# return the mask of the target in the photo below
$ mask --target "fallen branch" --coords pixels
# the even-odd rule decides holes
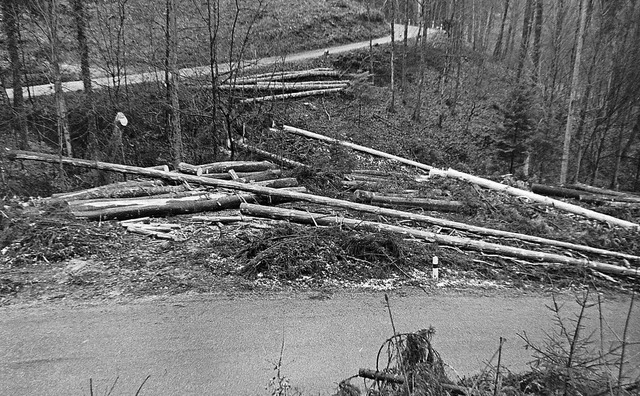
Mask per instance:
[[[240,103],[254,103],[258,102],[275,100],[295,98],[305,97],[312,96],[321,95],[338,92],[343,90],[345,88],[336,88],[313,90],[293,93],[274,95],[265,96],[252,98],[248,98],[241,100],[240,99]]]
[[[361,228],[399,233],[442,245],[455,246],[463,249],[501,254],[540,262],[557,263],[595,269],[604,272],[632,276],[640,276],[640,270],[587,260],[574,258],[562,255],[535,251],[465,238],[439,234],[427,231],[375,222],[365,221],[356,219],[342,218],[332,215],[318,214],[294,210],[249,204],[241,204],[240,209],[241,213],[251,216],[283,220],[306,224],[329,226],[338,226],[345,225],[355,228]]]
[[[42,161],[56,164],[61,163],[76,166],[122,173],[133,174],[181,182],[185,182],[249,192],[262,195],[302,201],[371,213],[377,215],[392,217],[427,223],[443,227],[462,230],[479,234],[503,238],[512,238],[534,243],[560,247],[574,250],[640,262],[640,257],[619,252],[615,252],[597,248],[523,234],[475,226],[424,215],[411,213],[388,208],[383,208],[370,205],[355,203],[338,199],[314,195],[290,190],[269,188],[255,185],[254,183],[239,183],[226,180],[214,179],[172,172],[166,172],[125,165],[86,160],[33,152],[14,150],[8,150],[7,157],[11,160],[29,160]]]
[[[405,376],[399,374],[387,373],[374,370],[361,368],[358,373],[358,376],[364,378],[392,383],[403,384],[405,381]],[[451,391],[452,394],[457,395],[464,395],[471,394],[471,391],[467,388],[461,386],[450,384],[442,383],[437,384],[444,390]]]

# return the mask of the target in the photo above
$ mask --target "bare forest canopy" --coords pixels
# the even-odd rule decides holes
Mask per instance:
[[[476,174],[495,175],[511,173],[530,182],[583,183],[624,190],[640,190],[640,12],[640,3],[628,1],[556,0],[308,0],[195,1],[99,0],[2,0],[0,72],[3,89],[13,89],[13,99],[3,95],[0,116],[0,136],[5,146],[141,166],[186,162],[205,163],[235,155],[233,142],[242,135],[294,160],[308,164],[305,153],[269,140],[269,124],[276,121],[343,138],[443,168],[454,167]],[[388,23],[442,29],[425,40],[421,38],[339,56],[326,55],[311,66],[341,68],[345,73],[369,72],[372,77],[348,90],[312,98],[245,103],[242,90],[218,88],[235,84],[241,72],[233,67],[243,59],[283,55],[302,50],[379,37],[390,32]],[[57,93],[51,97],[31,98],[24,86],[51,83]],[[128,84],[128,74],[156,70],[158,81],[137,85]],[[179,78],[179,68],[208,66],[210,73],[197,79]],[[71,79],[83,80],[84,92],[62,92],[61,81]],[[105,90],[91,84],[92,76],[110,76],[114,85]],[[28,188],[9,185],[8,191],[34,194]],[[220,65],[230,65],[231,73],[219,73]],[[115,117],[121,111],[127,120]]]

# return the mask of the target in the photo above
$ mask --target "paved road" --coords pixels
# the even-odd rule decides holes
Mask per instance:
[[[264,387],[273,374],[273,362],[277,361],[283,334],[285,341],[283,373],[307,395],[330,394],[337,382],[357,372],[360,367],[375,368],[375,357],[380,344],[392,333],[382,294],[338,294],[327,300],[309,299],[307,295],[290,296],[280,294],[270,297],[242,297],[233,299],[213,296],[135,302],[121,305],[112,304],[71,306],[59,305],[30,308],[0,307],[0,395],[88,395],[88,380],[92,378],[98,394],[106,394],[105,389],[118,377],[114,395],[132,395],[146,376],[151,374],[142,395],[247,395],[266,394]],[[513,370],[523,370],[531,357],[516,334],[525,330],[536,340],[543,340],[543,331],[552,329],[552,318],[545,306],[551,299],[538,297],[498,297],[430,296],[422,294],[405,297],[392,297],[392,306],[398,331],[407,332],[434,325],[437,331],[434,344],[444,359],[463,376],[479,371],[496,350],[500,336],[507,337],[502,361]],[[606,303],[606,317],[612,327],[621,333],[629,301],[621,300]],[[632,319],[633,339],[640,340],[640,303]],[[576,306],[567,298],[569,311],[575,312]],[[588,324],[592,329],[596,322],[592,320]]]
[[[335,54],[351,51],[369,46],[369,40],[365,41],[333,47],[329,47],[288,55],[246,60],[243,64],[244,68],[262,67],[280,63],[295,62],[321,57],[326,53]],[[126,80],[129,85],[144,83],[164,81],[164,69],[155,68],[142,73],[126,75]],[[206,66],[182,69],[178,72],[182,78],[193,78],[209,75],[210,67]],[[50,95],[54,93],[53,83],[28,87],[24,87],[26,96],[28,89],[32,97]],[[92,79],[94,89],[106,88],[115,86],[111,77],[97,77]],[[67,92],[83,91],[83,81],[71,81],[62,83],[63,90]],[[404,40],[404,25],[395,25],[395,41]],[[407,37],[412,38],[418,35],[419,30],[418,26],[409,26]],[[392,42],[390,35],[373,40],[373,45]],[[229,71],[229,65],[221,63],[219,67],[219,73],[225,73]],[[13,89],[6,89],[8,98],[13,99]],[[433,33],[434,29],[428,29]]]

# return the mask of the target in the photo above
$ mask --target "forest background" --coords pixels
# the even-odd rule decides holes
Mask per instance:
[[[237,156],[232,142],[242,135],[269,149],[305,163],[315,159],[266,133],[264,127],[274,120],[337,137],[343,137],[428,164],[492,176],[509,173],[525,180],[555,184],[580,182],[617,189],[640,191],[640,4],[633,0],[372,0],[364,1],[220,0],[151,2],[143,0],[3,0],[0,69],[1,82],[0,139],[9,147],[144,166],[182,162],[203,163]],[[239,104],[241,93],[217,88],[241,76],[240,60],[269,56],[281,56],[302,50],[377,37],[389,33],[389,23],[435,28],[435,35],[339,56],[328,55],[313,64],[369,73],[374,77],[343,94],[304,101],[282,101],[252,105]],[[44,195],[71,187],[63,167],[34,174],[33,169],[12,170],[1,187],[9,194]],[[157,74],[155,82],[131,85],[127,76],[147,70]],[[26,86],[46,83],[54,86],[54,96],[32,96]],[[63,80],[83,80],[83,92],[63,92]],[[186,77],[178,70],[195,66],[209,66],[203,73]],[[112,82],[103,88],[91,82],[97,76],[108,76]],[[95,175],[83,175],[74,179],[95,186]],[[120,111],[129,119],[126,128],[113,120]],[[308,103],[319,104],[324,111],[309,112]],[[220,72],[220,65],[229,65],[230,72]]]

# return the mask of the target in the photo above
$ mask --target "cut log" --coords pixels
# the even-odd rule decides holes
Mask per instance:
[[[285,94],[262,96],[263,97],[248,98],[240,100],[240,102],[245,104],[250,103],[254,103],[266,101],[296,98],[329,94],[332,93],[336,93],[345,89],[341,87],[339,88],[335,88],[312,90]]]
[[[311,168],[307,165],[296,161],[291,160],[279,155],[275,154],[269,152],[241,142],[235,142],[236,146],[241,149],[249,152],[258,156],[269,160],[274,163],[285,167],[292,168]]]
[[[346,225],[354,228],[399,233],[442,245],[453,246],[463,249],[505,255],[530,260],[537,262],[554,263],[577,266],[594,269],[603,272],[631,276],[640,276],[640,270],[582,259],[574,258],[562,255],[542,252],[507,246],[471,239],[439,234],[427,231],[375,222],[365,221],[357,219],[343,218],[334,215],[318,214],[294,210],[249,204],[241,204],[240,209],[243,214],[256,217],[262,217],[280,220],[285,220],[305,224],[332,226]]]
[[[236,82],[241,84],[252,83],[263,81],[282,81],[305,78],[316,77],[335,77],[340,78],[345,76],[350,77],[355,76],[351,74],[347,74],[333,70],[322,70],[314,69],[316,70],[294,71],[285,72],[273,77],[268,76],[239,78]]]
[[[268,202],[273,203],[286,201],[286,199],[275,197],[262,197],[254,194],[247,193],[243,194],[226,195],[220,194],[214,196],[202,197],[199,199],[149,200],[133,205],[129,201],[127,205],[122,205],[119,207],[110,206],[99,209],[90,210],[86,207],[82,208],[70,207],[71,212],[77,217],[89,220],[119,220],[144,216],[163,216],[203,212],[237,208],[244,202]],[[111,202],[117,205],[117,202]]]
[[[609,195],[618,196],[626,196],[629,194],[621,192],[602,188],[590,186],[585,184],[578,183],[570,184],[565,186],[568,188],[586,191],[595,194]]]
[[[298,186],[298,182],[296,178],[282,178],[280,179],[269,180],[252,183],[253,184],[266,187],[275,188],[281,188],[294,187]]]
[[[388,205],[395,206],[416,207],[431,211],[456,212],[460,212],[466,207],[462,202],[458,201],[443,200],[411,197],[402,197],[383,195],[368,191],[358,190],[354,192],[355,201],[377,205]]]
[[[251,220],[256,218],[246,216],[193,216],[190,220],[197,221],[216,223],[223,223],[221,224],[229,223],[245,221]]]
[[[531,192],[506,185],[450,169],[446,170],[432,169],[430,175],[437,175],[446,177],[450,177],[465,181],[490,189],[503,192],[515,196],[528,198],[535,202],[554,207],[562,210],[589,218],[625,228],[636,230],[640,229],[639,224],[620,219],[574,205],[558,200],[536,194]]]
[[[548,196],[553,196],[566,198],[581,199],[581,195],[579,191],[567,188],[550,186],[538,184],[532,184],[531,188],[532,192],[538,194]]]
[[[282,171],[278,169],[271,169],[271,170],[256,172],[236,172],[236,175],[240,178],[245,180],[249,182],[254,182],[272,180],[277,179],[282,175]],[[231,174],[227,173],[211,173],[202,175],[202,177],[213,178],[224,180],[232,180]]]
[[[252,183],[240,183],[172,172],[166,172],[125,165],[78,159],[40,153],[15,150],[9,150],[6,157],[11,160],[28,160],[43,161],[55,164],[62,163],[68,165],[132,174],[169,180],[176,182],[185,182],[249,192],[269,196],[302,201],[371,213],[377,215],[393,217],[431,224],[443,227],[462,230],[479,234],[502,238],[513,238],[529,242],[571,249],[578,251],[625,259],[640,263],[640,257],[619,252],[615,252],[597,248],[523,234],[475,226],[424,215],[411,213],[388,208],[383,208],[370,205],[355,203],[338,199],[320,196],[283,189],[277,189],[259,186]]]
[[[149,169],[161,170],[167,172],[170,170],[168,166],[169,165],[155,165],[157,166],[146,167]]]
[[[640,204],[640,197],[635,197],[624,195],[596,194],[578,190],[566,188],[549,186],[537,184],[532,184],[532,192],[542,195],[549,196],[555,196],[576,199],[590,204],[616,206],[621,207],[633,207],[633,204]]]
[[[275,164],[267,161],[224,161],[222,162],[218,162],[200,165],[203,174],[221,173],[225,173],[232,169],[237,172],[251,172],[264,171],[277,168]]]
[[[345,141],[339,140],[301,129],[286,125],[284,125],[282,129],[284,131],[319,140],[332,144],[337,144],[358,151],[363,152],[380,157],[390,159],[402,163],[413,166],[417,168],[429,171],[434,167],[397,156],[377,150]],[[272,128],[273,131],[279,131],[281,130]]]
[[[185,173],[199,176],[202,175],[203,171],[202,167],[182,162],[180,162],[177,167],[178,171]]]
[[[223,85],[218,88],[225,90],[234,90],[248,92],[259,92],[264,91],[275,92],[299,92],[316,90],[339,89],[343,89],[348,87],[348,83],[337,82],[313,83],[279,83],[275,82],[261,83],[260,82],[256,84],[230,85]]]
[[[92,199],[95,198],[108,198],[129,197],[145,195],[152,195],[139,192],[159,187],[164,187],[162,181],[158,180],[145,181],[131,180],[133,181],[120,182],[83,190],[71,192],[51,194],[50,200]]]

